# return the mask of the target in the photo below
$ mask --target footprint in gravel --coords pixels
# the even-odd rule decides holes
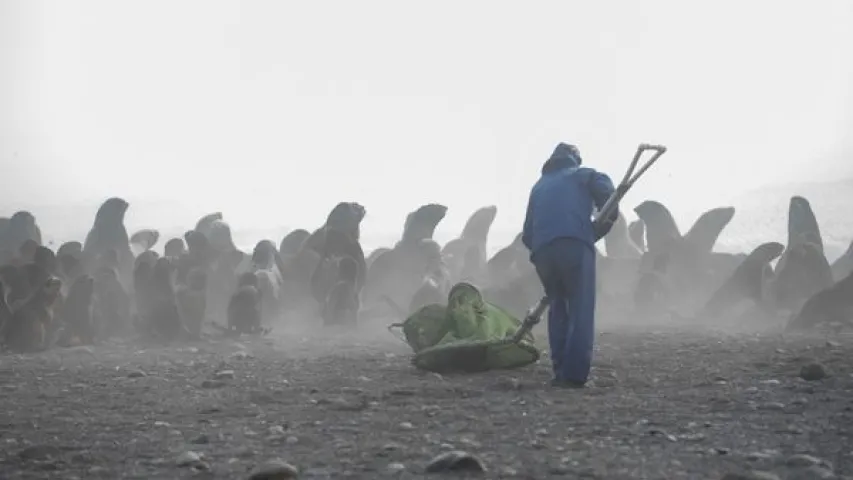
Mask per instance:
[[[262,465],[258,467],[249,475],[248,480],[289,480],[298,478],[299,472],[297,468],[286,462],[279,460],[275,460]]]
[[[441,454],[432,459],[426,467],[424,472],[429,473],[462,472],[485,473],[487,470],[481,459],[467,452],[459,450],[455,450]]]

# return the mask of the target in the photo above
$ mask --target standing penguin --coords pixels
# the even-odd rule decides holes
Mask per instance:
[[[207,275],[204,269],[194,268],[188,273],[186,285],[181,285],[176,288],[176,300],[179,312],[183,323],[193,338],[197,339],[200,338],[204,323],[206,313]]]
[[[113,197],[105,201],[97,211],[93,227],[88,233],[83,246],[83,252],[89,258],[97,258],[112,249],[117,253],[119,279],[126,290],[130,288],[133,266],[133,257],[130,246],[128,234],[123,221],[130,204],[121,198]]]
[[[91,345],[96,341],[96,328],[93,317],[94,279],[88,275],[84,275],[77,278],[70,287],[68,295],[60,310],[59,316],[65,329],[59,343],[66,346]]]
[[[155,335],[168,342],[187,336],[188,332],[184,326],[179,313],[172,277],[173,267],[167,258],[159,258],[154,265],[151,287],[152,303],[149,321],[149,325]]]

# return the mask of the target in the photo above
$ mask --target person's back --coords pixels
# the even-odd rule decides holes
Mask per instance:
[[[542,168],[542,175],[531,191],[522,240],[533,255],[544,246],[559,238],[573,238],[583,242],[592,248],[594,244],[605,232],[595,232],[591,218],[593,207],[601,208],[614,191],[613,183],[608,176],[593,169],[581,166],[582,161],[576,149],[572,146],[561,143]]]
[[[587,382],[591,365],[594,339],[595,281],[595,242],[605,235],[618,215],[616,210],[604,221],[597,225],[592,222],[593,205],[601,209],[615,190],[609,177],[592,169],[581,167],[581,157],[575,147],[561,142],[542,168],[542,176],[531,191],[523,232],[522,240],[531,252],[531,258],[549,301],[548,333],[554,374],[553,385],[560,387],[581,387]]]

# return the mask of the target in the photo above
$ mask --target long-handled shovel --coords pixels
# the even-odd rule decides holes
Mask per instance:
[[[661,145],[640,144],[625,175],[615,191],[596,215],[593,221],[597,224],[613,221],[612,214],[621,200],[640,177],[666,152],[667,148]],[[549,303],[548,297],[543,297],[536,305],[529,310],[517,332],[510,338],[510,342],[517,343],[522,340],[535,325],[539,323],[543,314]],[[652,155],[648,161],[644,163],[638,171],[634,172],[640,159],[646,151],[653,151]]]

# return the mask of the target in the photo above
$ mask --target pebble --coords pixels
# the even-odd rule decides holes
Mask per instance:
[[[385,452],[389,452],[402,450],[402,445],[395,443],[388,443],[384,445],[383,444],[382,451]]]
[[[145,377],[148,375],[143,371],[139,370],[135,370],[130,372],[129,372],[127,376],[129,378],[138,378]]]
[[[215,372],[213,376],[214,380],[219,380],[234,379],[235,373],[233,370],[220,370],[222,371]]]
[[[293,445],[299,442],[299,441],[298,437],[294,436],[288,436],[285,440],[286,443],[290,445]]]
[[[721,480],[781,480],[779,476],[771,472],[761,471],[752,471],[744,473],[728,473],[723,476]]]
[[[507,466],[505,466],[500,468],[500,475],[503,477],[515,477],[519,475],[519,472],[515,468]]]
[[[404,464],[400,463],[392,463],[387,466],[387,471],[392,474],[396,474],[401,472],[405,470],[406,468]]]
[[[671,442],[675,442],[678,440],[675,436],[664,431],[659,429],[652,429],[648,431],[648,435],[653,436],[659,436],[665,438],[669,441]]]
[[[201,385],[202,388],[208,389],[212,389],[224,387],[226,384],[224,381],[220,380],[204,380]]]
[[[769,402],[759,406],[759,410],[772,411],[781,411],[785,409],[785,404],[778,402]]]
[[[210,441],[208,436],[204,434],[202,434],[190,440],[190,443],[195,444],[209,444]]]
[[[815,381],[823,379],[827,377],[827,373],[825,369],[822,364],[816,363],[810,363],[802,367],[800,371],[800,377],[807,381]]]
[[[459,439],[459,443],[467,447],[472,448],[478,448],[483,447],[481,443],[475,439],[470,437],[464,437]]]
[[[299,472],[296,467],[286,462],[279,460],[274,460],[262,465],[258,467],[249,475],[248,480],[289,480],[298,478]]]
[[[786,462],[787,466],[792,467],[805,467],[818,466],[832,469],[831,464],[827,461],[814,456],[805,454],[796,454],[789,457]]]
[[[399,424],[399,428],[403,430],[410,430],[414,429],[414,427],[412,423],[408,422],[403,422]]]
[[[201,463],[203,459],[202,455],[196,452],[192,451],[187,451],[178,456],[176,460],[176,465],[179,467],[187,467],[196,465]]]
[[[437,473],[454,471],[457,472],[461,471],[472,472],[487,472],[486,468],[482,461],[477,457],[467,452],[459,450],[455,450],[449,452],[443,453],[433,458],[425,468],[426,473]]]
[[[567,465],[561,464],[560,465],[556,465],[548,467],[548,474],[556,476],[564,476],[570,474],[570,469]]]
[[[778,456],[778,451],[764,451],[762,452],[754,452],[748,453],[745,457],[747,460],[751,461],[772,460]]]
[[[798,475],[793,475],[793,479],[814,480],[832,480],[838,478],[836,474],[831,470],[817,465],[814,465],[807,468]]]

